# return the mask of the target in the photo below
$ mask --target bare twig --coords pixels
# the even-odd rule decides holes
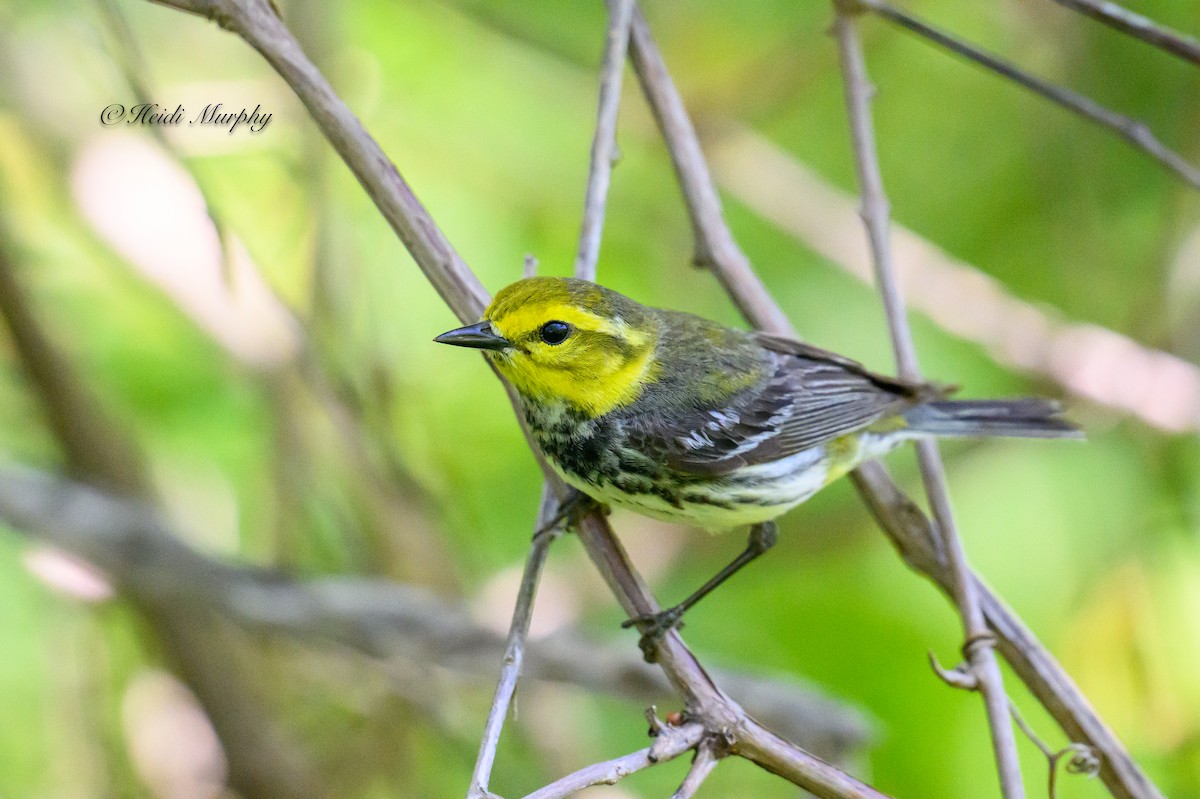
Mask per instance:
[[[769,295],[724,222],[720,200],[712,181],[694,127],[654,42],[641,9],[635,9],[631,38],[632,48],[631,55],[641,86],[665,140],[687,207],[695,241],[695,262],[713,272],[744,316],[762,330],[787,335],[796,333],[785,315],[772,301],[761,301]]]
[[[705,732],[703,725],[694,723],[675,728],[664,726],[660,729],[653,745],[622,757],[589,766],[560,779],[528,795],[523,799],[564,799],[590,786],[605,784],[612,785],[631,774],[662,762],[666,762],[675,758],[699,744]]]
[[[559,504],[551,485],[547,482],[544,486],[531,544],[514,609],[502,664],[500,677],[488,716],[467,795],[468,799],[483,799],[488,796],[488,785],[503,725],[523,667],[525,644],[532,616],[534,600],[551,541],[558,531],[544,529],[556,515]]]
[[[950,51],[966,58],[1026,88],[1060,106],[1115,132],[1135,147],[1146,153],[1195,189],[1200,189],[1200,169],[1163,144],[1143,122],[1110,110],[1085,96],[1035,77],[994,55],[968,44],[881,0],[838,0],[868,10]]]
[[[688,772],[677,790],[672,795],[671,799],[691,799],[718,763],[717,748],[712,737],[702,740],[696,748],[696,753]]]
[[[1048,760],[1048,799],[1057,799],[1057,782],[1058,766],[1066,757],[1070,756],[1067,767],[1067,772],[1092,777],[1099,771],[1099,760],[1091,747],[1085,744],[1073,743],[1058,751],[1054,751],[1042,740],[1025,720],[1014,704],[1011,708],[1012,715],[1018,726],[1022,731],[1035,745]]]
[[[872,91],[866,73],[865,62],[851,13],[835,2],[836,16],[833,31],[839,47],[855,163],[862,194],[861,214],[870,240],[876,282],[882,297],[900,377],[915,382],[923,381],[897,280],[889,240],[889,207],[883,187],[869,104]],[[953,597],[961,615],[965,642],[963,652],[970,664],[975,686],[984,698],[1003,795],[1008,799],[1020,799],[1025,796],[1008,702],[993,649],[995,639],[987,628],[953,518],[942,462],[935,442],[921,439],[915,444],[923,482],[952,575]]]
[[[1059,4],[1097,20],[1113,28],[1150,44],[1196,65],[1200,65],[1200,41],[1158,23],[1108,0],[1054,0]]]
[[[634,5],[633,0],[615,0],[611,7],[601,71],[596,128],[591,149],[590,165],[579,245],[574,271],[576,278],[594,281],[601,240],[607,194],[616,153],[615,135],[621,92],[622,77],[626,60],[630,26]]]

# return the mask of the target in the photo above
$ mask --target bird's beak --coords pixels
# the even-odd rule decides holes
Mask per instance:
[[[434,342],[484,350],[503,350],[511,346],[510,342],[503,337],[493,332],[487,320],[452,330],[437,336]]]

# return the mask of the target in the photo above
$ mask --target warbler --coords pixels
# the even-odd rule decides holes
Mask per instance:
[[[643,630],[643,649],[677,623],[686,609],[775,542],[774,520],[862,462],[879,457],[906,440],[926,436],[1078,437],[1079,430],[1061,417],[1058,404],[1045,399],[947,400],[944,388],[878,375],[854,360],[793,339],[731,328],[685,312],[648,307],[597,284],[572,278],[531,277],[506,286],[493,299],[480,322],[438,335],[436,342],[479,349],[517,390],[524,416],[548,463],[567,483],[594,500],[664,520],[721,530],[751,524],[750,542],[745,551],[697,592],[664,613],[632,620]]]

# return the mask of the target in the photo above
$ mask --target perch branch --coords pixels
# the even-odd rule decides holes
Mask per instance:
[[[981,49],[968,44],[881,0],[842,0],[867,10],[921,37],[1008,79],[1076,114],[1111,130],[1153,158],[1195,189],[1200,189],[1200,170],[1161,142],[1144,122],[1115,112],[1083,95],[1032,76],[1000,58]]]
[[[884,192],[869,104],[872,91],[866,72],[865,61],[851,13],[835,2],[834,36],[838,44],[856,169],[861,187],[862,203],[861,213],[870,243],[876,281],[882,297],[899,376],[916,384],[923,381],[897,280],[888,234],[889,206]],[[952,595],[962,619],[964,641],[963,654],[968,659],[975,684],[984,699],[1002,791],[1006,799],[1023,799],[1025,794],[1008,700],[994,651],[994,637],[988,630],[953,517],[943,465],[935,442],[926,439],[915,442],[919,465],[938,534],[951,571]]]

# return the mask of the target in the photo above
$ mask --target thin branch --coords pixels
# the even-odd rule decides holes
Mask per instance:
[[[976,577],[976,584],[990,625],[999,637],[1001,651],[1021,678],[1072,739],[1087,741],[1102,754],[1101,777],[1117,799],[1163,799],[1155,786],[1150,782],[1109,727],[1099,717],[1068,675],[1021,621]],[[932,578],[949,594],[949,583],[936,534],[922,511],[896,486],[880,463],[871,462],[850,473],[856,488],[879,524],[911,567]],[[635,15],[632,58],[667,145],[682,186],[712,186],[696,135],[650,36],[644,18]],[[760,329],[795,335],[785,316],[753,272],[746,278],[749,266],[737,248],[711,249],[713,270],[747,320]],[[684,197],[699,241],[732,241],[715,192],[684,190]]]
[[[696,749],[696,753],[688,772],[679,787],[670,799],[692,799],[703,783],[718,763],[717,750],[712,738],[706,738],[700,742]]]
[[[1059,4],[1099,21],[1115,29],[1152,45],[1193,64],[1200,65],[1200,41],[1167,27],[1114,3],[1103,0],[1053,0]]]
[[[699,141],[687,111],[653,39],[646,20],[640,9],[635,9],[631,40],[632,46],[631,56],[644,93],[666,142],[692,225],[696,248],[695,263],[713,272],[742,314],[760,329],[777,334],[796,335],[787,317],[769,297],[765,287],[738,246],[724,221],[721,203],[706,165]]]
[[[1194,188],[1200,189],[1200,169],[1160,142],[1144,122],[1115,112],[1083,95],[1034,77],[995,55],[968,44],[881,0],[841,0],[868,10],[889,21],[1020,85],[1062,107],[1113,131],[1125,139],[1136,148],[1142,150]]]
[[[601,240],[607,195],[616,154],[615,134],[621,93],[622,78],[625,65],[634,0],[615,0],[611,7],[601,71],[596,128],[591,149],[589,178],[587,185],[579,245],[574,271],[576,278],[594,281]]]
[[[588,766],[527,795],[524,799],[564,799],[590,786],[615,784],[626,776],[654,765],[671,760],[698,745],[705,733],[704,725],[693,723],[677,728],[666,726],[661,728],[653,745],[622,757]]]
[[[851,13],[835,2],[834,36],[838,44],[856,168],[861,188],[863,219],[871,246],[875,277],[883,302],[900,377],[913,382],[923,381],[898,284],[889,239],[889,206],[884,192],[869,104],[873,90],[866,74],[865,61]],[[917,441],[915,446],[925,489],[952,575],[953,597],[963,621],[964,653],[985,703],[1002,791],[1006,799],[1022,799],[1025,794],[1009,707],[993,646],[994,638],[988,630],[952,514],[943,466],[936,444],[929,439]]]
[[[1057,782],[1058,766],[1064,758],[1070,756],[1067,767],[1069,773],[1086,775],[1092,777],[1099,771],[1099,761],[1094,751],[1085,744],[1072,743],[1060,750],[1054,751],[1041,739],[1023,717],[1014,704],[1011,708],[1013,718],[1020,729],[1046,757],[1048,765],[1048,799],[1057,799]]]
[[[548,482],[543,487],[543,491],[530,548],[520,586],[506,643],[499,680],[488,716],[467,795],[468,799],[484,799],[489,796],[488,786],[502,729],[523,668],[525,646],[533,611],[534,601],[551,542],[558,531],[544,529],[556,515],[559,504],[552,487]]]

